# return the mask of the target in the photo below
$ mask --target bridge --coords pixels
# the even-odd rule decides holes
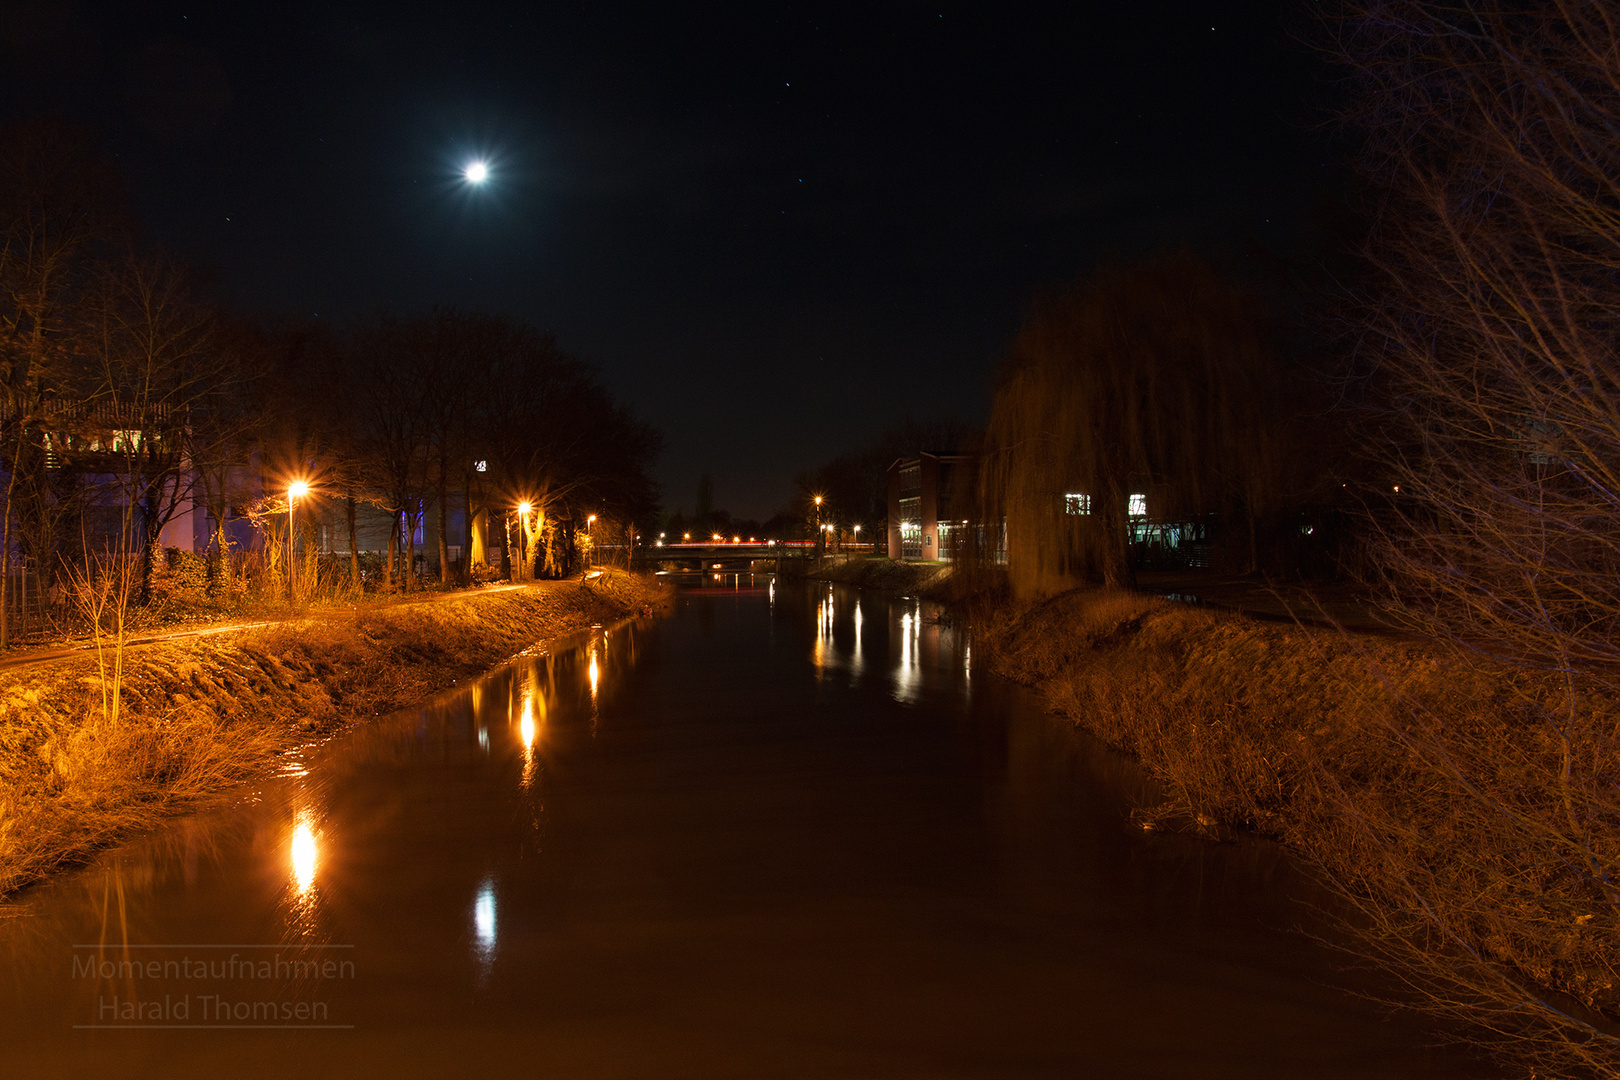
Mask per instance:
[[[644,569],[662,568],[685,571],[743,571],[752,570],[775,571],[781,569],[781,560],[809,560],[821,555],[852,556],[872,554],[875,546],[869,543],[846,543],[820,548],[815,541],[740,541],[723,541],[659,543],[637,547],[631,557],[632,566]],[[621,547],[615,557],[623,558]]]
[[[695,571],[714,570],[732,571],[754,569],[756,563],[770,562],[770,569],[777,569],[781,559],[802,559],[814,557],[818,549],[813,541],[711,541],[696,542],[657,543],[638,547],[633,554],[633,565],[644,568],[666,565],[670,568]]]

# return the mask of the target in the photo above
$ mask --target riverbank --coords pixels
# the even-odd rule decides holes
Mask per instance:
[[[809,565],[804,576],[812,580],[825,581],[900,595],[910,595],[945,603],[953,603],[960,599],[958,581],[951,564],[942,562],[928,563],[902,562],[879,556],[861,556],[845,559],[830,555]]]
[[[1302,851],[1359,910],[1357,927],[1370,954],[1403,973],[1422,1006],[1510,1035],[1509,1054],[1579,1060],[1599,1075],[1620,1075],[1611,1019],[1620,1013],[1615,962],[1620,955],[1620,921],[1601,884],[1604,870],[1620,863],[1613,786],[1608,777],[1620,707],[1589,689],[1560,729],[1537,719],[1558,715],[1563,687],[1516,672],[1491,669],[1420,642],[1271,623],[1133,593],[1081,588],[1034,605],[1004,605],[976,626],[975,652],[982,643],[994,671],[1040,691],[1052,710],[1136,757],[1168,794],[1165,804],[1139,812],[1146,828],[1190,827],[1214,836],[1236,827],[1260,830]]]
[[[158,642],[125,649],[117,699],[108,692],[116,675],[111,650],[0,673],[0,896],[12,891],[233,784],[267,771],[282,753],[353,722],[403,708],[492,667],[535,643],[668,604],[668,591],[656,582],[609,570],[586,581],[549,582],[484,594],[473,592],[435,602],[323,615],[225,634]]]

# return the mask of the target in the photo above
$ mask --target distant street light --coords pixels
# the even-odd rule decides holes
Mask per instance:
[[[464,173],[466,180],[470,183],[476,185],[482,184],[488,179],[489,171],[487,164],[481,161],[474,161],[466,166]]]

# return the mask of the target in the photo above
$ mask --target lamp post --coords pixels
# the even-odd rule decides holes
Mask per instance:
[[[522,500],[518,506],[520,517],[520,537],[522,545],[522,558],[521,567],[518,573],[518,580],[527,580],[529,573],[529,548],[530,544],[527,517],[532,509],[531,503]]]
[[[821,509],[823,498],[820,494],[814,496],[816,528],[818,541],[818,556],[825,552],[825,529],[821,522]]]
[[[309,488],[306,482],[300,480],[291,482],[288,489],[289,515],[289,535],[288,542],[289,570],[289,603],[296,603],[296,590],[295,586],[296,572],[296,560],[294,519],[296,499],[307,495]]]

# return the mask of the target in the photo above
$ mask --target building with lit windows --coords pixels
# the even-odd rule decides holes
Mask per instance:
[[[897,459],[888,469],[888,554],[891,559],[910,561],[949,560],[952,549],[952,530],[965,524],[960,508],[954,505],[958,498],[958,486],[972,460],[970,455],[922,451],[915,457]]]

